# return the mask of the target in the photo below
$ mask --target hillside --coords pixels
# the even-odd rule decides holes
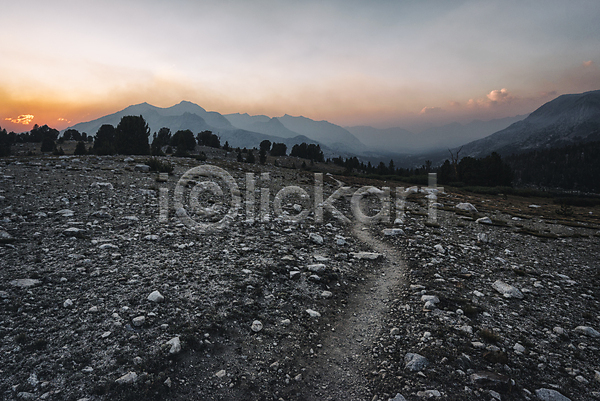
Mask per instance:
[[[464,145],[460,156],[483,156],[494,151],[504,155],[560,146],[581,142],[600,140],[600,90],[577,94],[562,95],[540,107],[523,120],[515,123],[506,128],[487,137]]]

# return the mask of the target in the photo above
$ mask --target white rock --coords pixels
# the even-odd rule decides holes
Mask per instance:
[[[118,249],[118,246],[117,246],[113,244],[107,243],[99,246],[99,249],[103,250],[112,249]]]
[[[180,352],[182,347],[181,346],[180,338],[178,337],[174,337],[165,344],[171,345],[171,347],[169,351],[170,354],[176,354]]]
[[[445,250],[444,247],[440,244],[435,245],[434,247],[438,252],[443,254],[444,252],[445,254]]]
[[[571,401],[571,400],[555,390],[543,388],[535,390],[535,393],[538,398],[543,401]]]
[[[427,365],[428,367],[429,362],[426,358],[418,354],[412,353],[407,353],[404,359],[405,365],[405,369],[415,372],[423,370]]]
[[[149,172],[150,170],[150,166],[142,164],[138,164],[134,166],[135,171],[145,172]]]
[[[440,302],[440,301],[438,297],[434,295],[422,295],[421,297],[421,301],[424,302],[430,302],[434,304],[436,304]]]
[[[17,279],[11,281],[10,284],[14,286],[21,287],[30,287],[35,286],[41,283],[39,280],[35,279]]]
[[[475,291],[474,289],[473,294],[478,297],[483,297],[484,295],[484,294],[476,290]]]
[[[322,245],[324,241],[323,237],[320,235],[314,233],[310,233],[309,235],[309,239],[313,242],[319,245]]]
[[[146,236],[142,238],[147,241],[157,241],[159,240],[159,236],[157,235],[146,235]]]
[[[331,298],[333,294],[332,293],[332,292],[325,290],[321,293],[321,297],[324,298]]]
[[[216,373],[215,372],[215,376],[219,378],[223,378],[226,374],[226,371],[225,370],[221,370]]]
[[[117,379],[116,382],[120,384],[128,384],[135,383],[137,379],[137,374],[134,372],[132,372],[131,371]]]
[[[159,303],[164,301],[164,298],[162,294],[157,290],[156,290],[149,294],[147,298],[149,301]]]
[[[311,309],[307,309],[306,311],[309,315],[312,318],[316,318],[321,317],[321,314],[318,312]]]
[[[381,257],[383,255],[379,253],[369,252],[359,252],[357,253],[350,253],[350,255],[354,258],[361,260],[375,260]]]
[[[261,331],[263,329],[263,325],[260,321],[256,320],[254,320],[251,326],[252,331],[257,332]]]
[[[524,346],[519,343],[515,343],[515,345],[513,347],[514,351],[521,354],[525,352],[526,350]]]
[[[600,337],[600,333],[594,329],[588,326],[577,326],[573,331],[576,333],[583,334],[592,337]]]
[[[455,207],[460,210],[471,212],[477,212],[477,209],[470,203],[460,203],[455,206]]]
[[[402,229],[398,228],[393,228],[389,229],[385,229],[383,230],[383,234],[386,236],[395,236],[400,235],[404,236],[405,234],[405,233]]]
[[[441,397],[441,393],[437,390],[426,390],[424,391],[419,391],[417,392],[417,396],[425,398],[434,398]]]
[[[319,273],[321,273],[325,271],[326,269],[326,265],[324,264],[318,263],[320,264],[312,264],[307,266],[308,270],[312,272]]]
[[[63,306],[63,307],[68,308],[74,307],[73,306],[73,301],[70,299],[68,299],[64,301]]]
[[[523,299],[524,295],[518,289],[511,285],[507,284],[500,280],[496,280],[492,285],[493,288],[500,293],[506,298],[514,298]]]
[[[97,313],[99,310],[97,306],[92,306],[89,310],[88,308],[88,312],[93,313]]]
[[[399,393],[397,393],[394,398],[389,398],[388,401],[406,401],[405,397],[404,397]]]
[[[138,327],[142,326],[145,322],[145,316],[139,316],[132,319],[132,322],[134,326]]]
[[[476,223],[482,224],[486,224],[490,225],[494,223],[493,222],[490,218],[486,216],[487,217],[483,217],[476,220]]]
[[[280,322],[283,326],[287,326],[291,324],[291,320],[289,319],[284,319]]]

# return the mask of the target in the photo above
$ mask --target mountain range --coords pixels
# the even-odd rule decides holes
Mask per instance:
[[[357,156],[373,160],[396,159],[398,165],[420,165],[427,159],[439,164],[449,156],[448,149],[455,151],[461,146],[461,156],[481,157],[494,151],[506,155],[538,148],[546,148],[574,142],[600,139],[600,90],[577,94],[563,95],[545,104],[530,114],[486,121],[475,120],[467,124],[454,123],[432,128],[416,133],[398,127],[383,129],[366,126],[344,127],[325,121],[317,121],[304,117],[287,115],[276,117],[235,113],[223,115],[217,112],[210,112],[187,100],[166,109],[143,103],[130,106],[118,112],[87,122],[79,123],[69,128],[94,135],[103,124],[117,125],[122,117],[128,115],[142,115],[149,125],[151,132],[156,132],[163,127],[168,127],[173,132],[189,128],[194,134],[208,129],[220,136],[222,144],[226,141],[233,147],[257,147],[262,140],[285,143],[289,148],[302,142],[319,144],[327,157],[342,156]]]

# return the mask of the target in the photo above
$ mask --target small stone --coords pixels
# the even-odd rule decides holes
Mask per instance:
[[[299,271],[292,271],[288,274],[290,275],[290,279],[296,279],[300,278],[301,274],[301,272]]]
[[[600,372],[598,371],[593,371],[595,372],[594,376],[594,380],[599,383],[600,383]]]
[[[41,283],[39,280],[35,279],[18,279],[10,281],[12,282],[9,283],[14,286],[20,287],[24,287],[25,288],[35,286]]]
[[[524,296],[523,293],[513,286],[505,283],[500,280],[496,280],[492,285],[493,288],[500,293],[506,298],[512,298],[523,299]]]
[[[389,229],[385,229],[383,230],[383,234],[386,236],[393,236],[402,235],[402,236],[406,235],[404,231],[402,229],[398,228],[393,228]]]
[[[0,230],[0,243],[10,243],[15,241],[15,238],[13,237],[7,232],[3,230]]]
[[[251,326],[251,330],[255,332],[258,332],[262,330],[263,328],[263,324],[259,321],[258,320],[254,320]]]
[[[163,384],[170,388],[172,386],[172,382],[170,378],[167,378],[164,382]]]
[[[585,335],[591,337],[596,337],[596,338],[600,337],[600,333],[594,329],[588,326],[577,326],[573,331],[576,333]]]
[[[145,322],[145,316],[139,316],[132,319],[132,322],[134,326],[138,327],[142,326]]]
[[[444,252],[445,254],[445,250],[444,247],[440,244],[435,245],[434,247],[438,252],[443,254]]]
[[[536,390],[535,393],[538,398],[543,401],[572,401],[557,391],[552,389],[541,388]]]
[[[514,351],[517,353],[521,353],[521,354],[525,352],[526,350],[524,346],[519,343],[516,343],[513,347]]]
[[[116,382],[119,384],[128,384],[135,383],[137,379],[137,374],[134,372],[132,372],[131,371],[117,379]]]
[[[273,362],[270,366],[271,369],[278,369],[279,367],[279,362],[277,361],[275,362]]]
[[[72,300],[70,299],[68,299],[64,301],[63,306],[63,307],[68,308],[74,307],[72,306],[74,305]]]
[[[400,329],[396,327],[395,327],[390,330],[390,335],[392,336],[396,336],[400,334]]]
[[[150,170],[150,166],[142,164],[138,164],[134,166],[135,171],[144,172],[149,172]]]
[[[284,319],[280,322],[283,326],[287,326],[291,324],[291,320],[289,319]]]
[[[219,378],[223,378],[226,374],[226,371],[225,370],[221,370],[217,372],[216,371],[215,376]]]
[[[417,396],[425,398],[428,398],[441,397],[441,393],[437,390],[426,390],[424,391],[419,391],[417,392]]]
[[[313,242],[319,245],[322,245],[324,241],[323,237],[320,235],[314,233],[310,233],[309,235],[309,239]]]
[[[302,374],[299,374],[295,376],[294,379],[296,381],[301,381],[302,379]]]
[[[326,269],[326,265],[324,264],[312,264],[307,266],[308,270],[312,272],[319,273],[323,273]]]
[[[159,240],[159,236],[157,235],[146,235],[146,236],[142,238],[147,241],[157,241]]]
[[[482,224],[486,224],[489,225],[493,224],[493,221],[488,217],[483,217],[478,219],[477,218],[476,223]]]
[[[138,356],[134,358],[133,361],[135,365],[140,365],[143,361],[144,360],[140,357]]]
[[[405,397],[404,397],[399,393],[397,393],[394,398],[389,398],[388,401],[406,401]]]
[[[161,293],[157,290],[154,291],[148,295],[147,299],[152,302],[159,303],[164,301],[164,298]]]
[[[99,310],[97,306],[93,306],[87,311],[90,313],[97,313]]]
[[[426,358],[418,354],[412,353],[407,353],[404,359],[405,365],[405,369],[415,372],[420,371],[428,366],[429,362]]]
[[[350,253],[350,255],[354,258],[361,260],[375,260],[383,256],[379,253],[369,252],[359,252],[357,253]]]
[[[180,352],[182,347],[181,346],[180,338],[178,337],[174,337],[165,344],[170,345],[171,345],[171,347],[169,351],[170,354],[176,354]]]
[[[104,332],[101,336],[101,338],[106,338],[110,336],[111,335],[111,331],[108,331]]]
[[[325,290],[321,293],[321,297],[324,298],[331,298],[333,294],[332,293],[332,292]]]
[[[318,312],[311,309],[307,309],[306,311],[309,315],[312,318],[316,318],[321,317],[321,314]]]
[[[455,206],[456,210],[457,209],[469,212],[473,212],[477,213],[477,209],[470,203],[460,203]]]

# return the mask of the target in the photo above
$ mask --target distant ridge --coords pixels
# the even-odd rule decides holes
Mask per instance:
[[[588,141],[600,140],[600,89],[579,94],[572,94],[562,95],[540,107],[523,120],[480,140],[471,142],[463,146],[460,156],[484,156],[494,151],[506,155],[538,149],[550,148]]]

